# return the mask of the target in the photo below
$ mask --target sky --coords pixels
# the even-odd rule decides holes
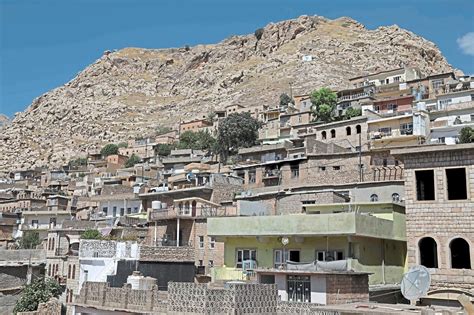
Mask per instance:
[[[396,24],[434,42],[452,65],[468,74],[474,74],[474,0],[333,0],[329,1],[309,0],[95,0],[0,0],[0,112],[12,117],[15,113],[23,110],[38,96],[71,80],[80,71],[100,57],[104,51],[128,47],[165,48],[218,42],[231,35],[251,33],[269,23],[297,17],[301,15],[318,15],[330,18],[349,16],[357,20],[372,30],[379,26]]]

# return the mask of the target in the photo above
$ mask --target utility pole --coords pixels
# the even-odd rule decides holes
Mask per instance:
[[[362,148],[361,139],[361,135],[362,133],[360,131],[359,136],[359,181],[362,182],[363,180],[362,161],[361,156]]]

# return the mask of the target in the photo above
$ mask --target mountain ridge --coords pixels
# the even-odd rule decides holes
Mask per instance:
[[[158,127],[205,115],[210,111],[236,103],[246,106],[276,103],[280,94],[288,91],[291,83],[296,94],[303,94],[322,86],[338,89],[348,87],[348,78],[388,69],[406,66],[416,66],[426,75],[455,70],[446,60],[434,43],[396,25],[379,27],[370,31],[360,23],[347,17],[332,20],[318,16],[302,16],[295,19],[268,24],[264,27],[260,38],[253,34],[231,36],[215,44],[176,48],[146,49],[129,47],[114,51],[107,51],[98,59],[79,73],[71,81],[36,98],[28,108],[14,117],[11,123],[0,134],[0,171],[45,166],[57,167],[78,156],[84,156],[88,151],[96,150],[106,143],[120,141],[153,133]],[[311,55],[313,60],[309,62],[301,61],[304,55]]]

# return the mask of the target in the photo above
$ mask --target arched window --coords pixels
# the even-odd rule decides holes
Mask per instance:
[[[326,131],[322,131],[321,136],[322,136],[322,140],[326,140],[327,136],[326,135]]]
[[[400,200],[400,195],[397,193],[393,193],[392,196],[392,201],[395,202],[399,202]]]
[[[351,127],[349,126],[347,127],[346,128],[346,133],[347,135],[351,135]]]
[[[372,202],[376,202],[380,199],[379,198],[377,194],[372,194],[370,197],[370,201]]]
[[[461,238],[456,238],[451,241],[449,246],[451,255],[451,267],[455,269],[471,269],[470,254],[470,250],[469,245],[465,239]]]
[[[54,250],[55,248],[55,240],[53,237],[52,240],[51,250]]]
[[[356,125],[356,133],[359,134],[361,133],[361,125]]]
[[[436,242],[433,238],[429,237],[425,237],[420,240],[418,244],[419,248],[420,258],[420,264],[428,268],[438,268],[437,253],[437,246]]]
[[[336,137],[336,133],[335,129],[333,129],[329,132],[331,132],[331,138],[335,138]]]
[[[72,267],[72,276],[71,274],[73,280],[74,278],[75,280],[76,267],[74,264]]]

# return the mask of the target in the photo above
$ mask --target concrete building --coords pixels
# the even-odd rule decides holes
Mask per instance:
[[[431,277],[431,285],[428,294],[422,299],[422,303],[435,304],[457,304],[455,300],[459,294],[464,293],[473,301],[474,295],[474,272],[472,268],[474,259],[474,230],[472,217],[474,216],[474,144],[468,144],[448,146],[438,145],[394,150],[392,154],[405,163],[405,177],[407,228],[408,266],[412,266],[421,264],[430,269]]]
[[[273,270],[287,269],[288,262],[305,263],[339,261],[344,265],[337,270],[344,271],[369,272],[369,284],[393,284],[400,283],[405,267],[406,244],[404,207],[398,204],[388,203],[368,203],[319,204],[306,205],[306,214],[249,216],[243,216],[227,218],[208,218],[208,234],[225,243],[224,265],[214,268],[213,273],[214,279],[245,279],[247,271],[257,270],[262,273],[271,274]]]

